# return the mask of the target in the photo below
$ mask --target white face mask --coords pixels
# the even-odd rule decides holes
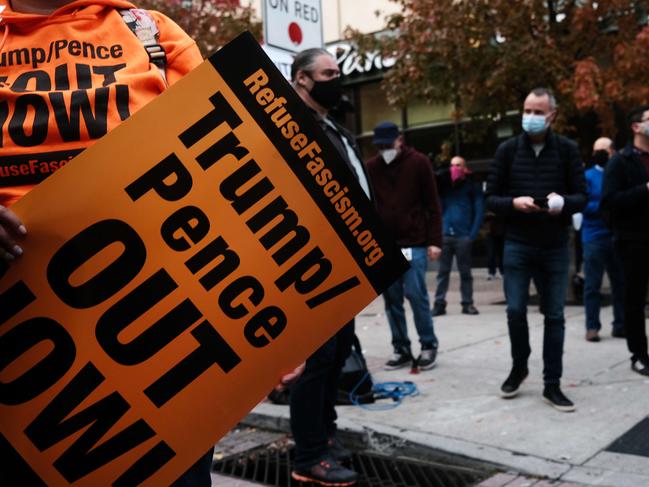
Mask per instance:
[[[381,150],[380,153],[383,159],[386,163],[386,164],[390,164],[396,157],[398,153],[397,149],[391,148],[392,149]]]

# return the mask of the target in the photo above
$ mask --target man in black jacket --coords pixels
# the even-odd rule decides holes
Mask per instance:
[[[290,401],[291,428],[295,442],[295,468],[292,472],[293,479],[303,482],[311,482],[326,486],[348,486],[356,483],[357,473],[341,464],[351,458],[351,453],[340,445],[336,438],[336,419],[335,404],[340,373],[345,362],[351,351],[354,335],[354,320],[352,320],[307,359],[304,373],[292,387]],[[372,197],[369,180],[353,137],[329,116],[329,111],[340,102],[342,92],[339,69],[333,57],[325,49],[313,48],[296,54],[291,71],[294,89],[309,108],[345,163],[356,177],[361,187],[368,197]]]
[[[608,162],[604,176],[601,207],[612,224],[617,248],[621,256],[625,281],[624,294],[624,323],[628,348],[631,353],[631,369],[645,376],[649,376],[649,359],[645,326],[644,308],[649,279],[649,104],[634,108],[628,115],[628,120],[632,134],[632,141]]]
[[[533,279],[540,296],[541,311],[544,315],[543,370],[544,386],[543,399],[559,411],[575,411],[574,404],[561,392],[560,385],[564,336],[564,305],[569,263],[568,236],[570,215],[581,210],[587,201],[583,166],[576,143],[551,131],[550,126],[556,115],[556,102],[552,93],[543,88],[537,88],[528,95],[524,103],[522,122],[523,133],[502,143],[497,150],[487,183],[487,207],[493,212],[504,216],[506,222],[504,260],[504,289],[507,302],[507,318],[513,364],[511,372],[501,388],[502,397],[511,398],[517,395],[521,384],[528,374],[527,362],[530,354],[527,308],[530,280]]]

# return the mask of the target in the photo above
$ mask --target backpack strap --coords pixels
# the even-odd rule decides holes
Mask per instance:
[[[167,85],[166,70],[167,60],[165,50],[158,42],[160,32],[154,19],[146,9],[119,9],[118,11],[125,23],[134,34],[140,41],[148,54],[150,63],[154,64],[158,69],[166,85]]]

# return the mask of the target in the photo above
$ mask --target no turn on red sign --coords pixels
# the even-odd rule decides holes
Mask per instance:
[[[264,33],[265,43],[270,46],[292,52],[298,52],[305,49],[323,46],[322,13],[321,0],[263,0],[264,22]]]

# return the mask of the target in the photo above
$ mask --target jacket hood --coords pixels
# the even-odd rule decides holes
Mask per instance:
[[[121,9],[126,9],[135,8],[135,5],[128,1],[124,0],[75,0],[61,7],[53,12],[49,15],[45,15],[17,12],[12,9],[10,0],[0,0],[0,25],[48,22],[52,21],[58,22],[70,16],[94,16],[106,8]]]

